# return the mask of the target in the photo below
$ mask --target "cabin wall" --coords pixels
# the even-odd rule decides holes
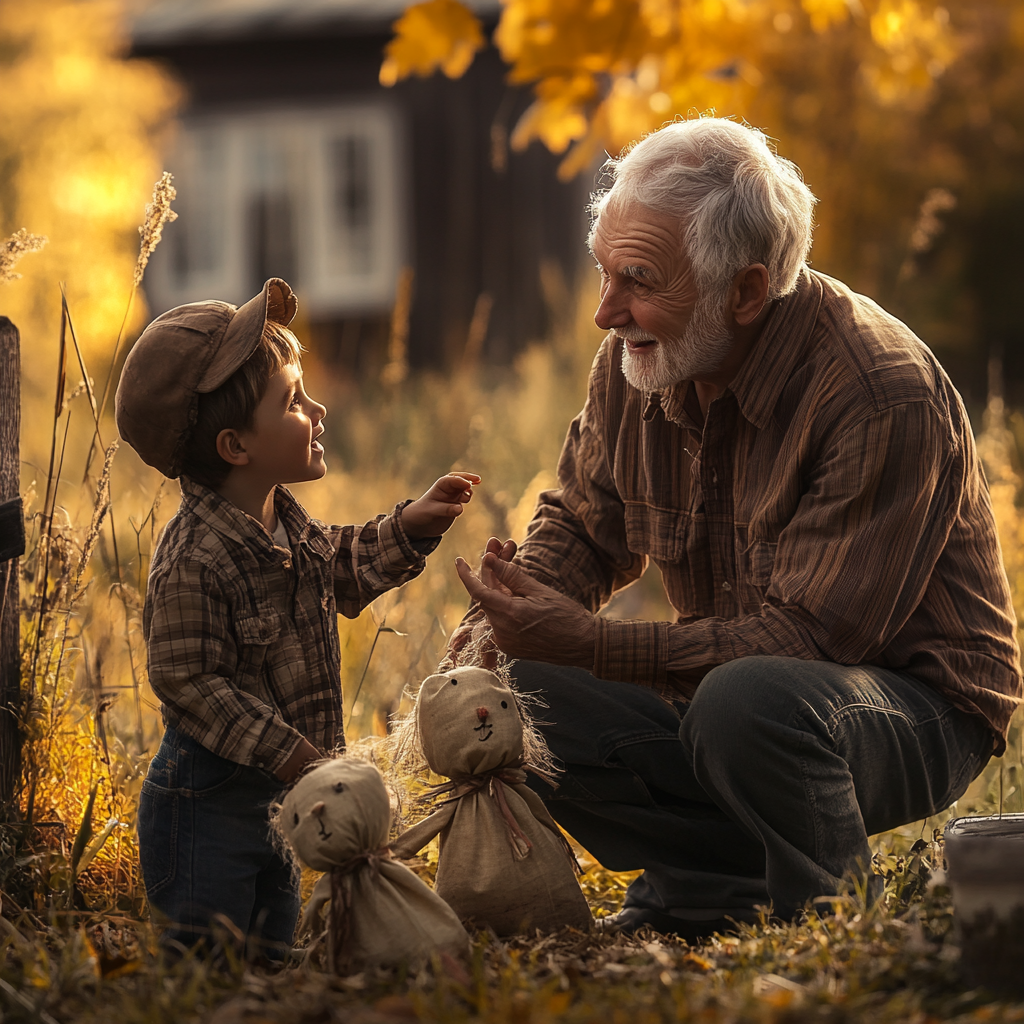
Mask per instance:
[[[505,85],[503,64],[493,47],[482,52],[463,79],[413,78],[386,90],[377,81],[382,50],[389,36],[386,27],[359,33],[334,27],[309,37],[232,39],[135,48],[137,56],[161,59],[184,84],[190,97],[185,116],[193,118],[225,112],[256,112],[364,100],[387,104],[398,123],[403,264],[413,271],[406,358],[412,367],[449,367],[467,358],[506,363],[528,342],[546,336],[555,304],[566,302],[585,256],[585,205],[591,181],[558,182],[556,172],[559,158],[536,143],[523,153],[511,153],[503,143],[530,100],[528,92]],[[311,321],[308,329],[324,357],[360,375],[377,373],[387,359],[393,299],[372,308],[354,306]]]

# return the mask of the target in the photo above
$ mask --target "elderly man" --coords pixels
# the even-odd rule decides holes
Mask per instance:
[[[474,602],[451,647],[456,659],[488,638],[516,662],[518,684],[547,701],[545,734],[565,770],[559,789],[542,792],[555,818],[605,865],[618,870],[643,868],[614,922],[626,931],[645,924],[692,939],[755,917],[760,904],[785,917],[870,869],[867,836],[936,813],[960,796],[992,754],[999,754],[1022,689],[1014,618],[986,486],[963,403],[931,353],[909,329],[869,300],[806,266],[814,198],[793,165],[773,154],[761,133],[727,120],[701,119],[667,125],[609,165],[614,184],[594,201],[591,244],[603,281],[596,323],[609,332],[593,364],[586,404],[569,429],[558,468],[560,489],[543,493],[522,549],[492,540],[477,575],[460,559],[458,570]],[[640,577],[651,557],[660,568],[677,621],[613,621],[597,614],[613,593]]]

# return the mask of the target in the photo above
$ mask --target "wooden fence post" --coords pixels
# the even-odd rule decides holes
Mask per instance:
[[[21,746],[20,715],[23,698],[20,668],[20,628],[19,558],[25,551],[24,519],[20,489],[20,340],[18,330],[9,319],[0,315],[0,820],[12,820],[21,770]]]

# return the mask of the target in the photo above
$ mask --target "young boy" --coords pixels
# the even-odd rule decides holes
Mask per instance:
[[[361,526],[328,526],[311,519],[283,484],[318,479],[327,472],[320,441],[326,409],[304,392],[298,340],[287,328],[296,313],[296,300],[286,282],[271,278],[260,294],[240,307],[213,301],[184,305],[159,316],[144,331],[125,362],[115,399],[118,431],[146,463],[181,481],[182,505],[167,526],[152,559],[144,617],[150,682],[161,703],[166,732],[143,785],[138,824],[141,863],[148,897],[157,915],[168,922],[162,941],[179,950],[211,935],[211,923],[247,936],[248,953],[280,954],[292,939],[300,900],[290,866],[274,848],[268,830],[268,805],[311,762],[344,745],[337,612],[353,618],[377,596],[418,576],[441,536],[461,512],[479,478],[469,473],[443,476],[423,496]]]

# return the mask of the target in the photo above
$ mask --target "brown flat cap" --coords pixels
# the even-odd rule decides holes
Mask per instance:
[[[259,345],[267,319],[282,325],[289,324],[297,312],[297,301],[289,285],[279,278],[270,278],[259,294],[239,307],[220,301],[210,300],[182,305],[162,314],[149,324],[130,351],[121,373],[115,399],[116,423],[122,439],[132,446],[144,461],[172,479],[179,475],[182,449],[196,420],[199,394],[213,392],[247,361]]]

